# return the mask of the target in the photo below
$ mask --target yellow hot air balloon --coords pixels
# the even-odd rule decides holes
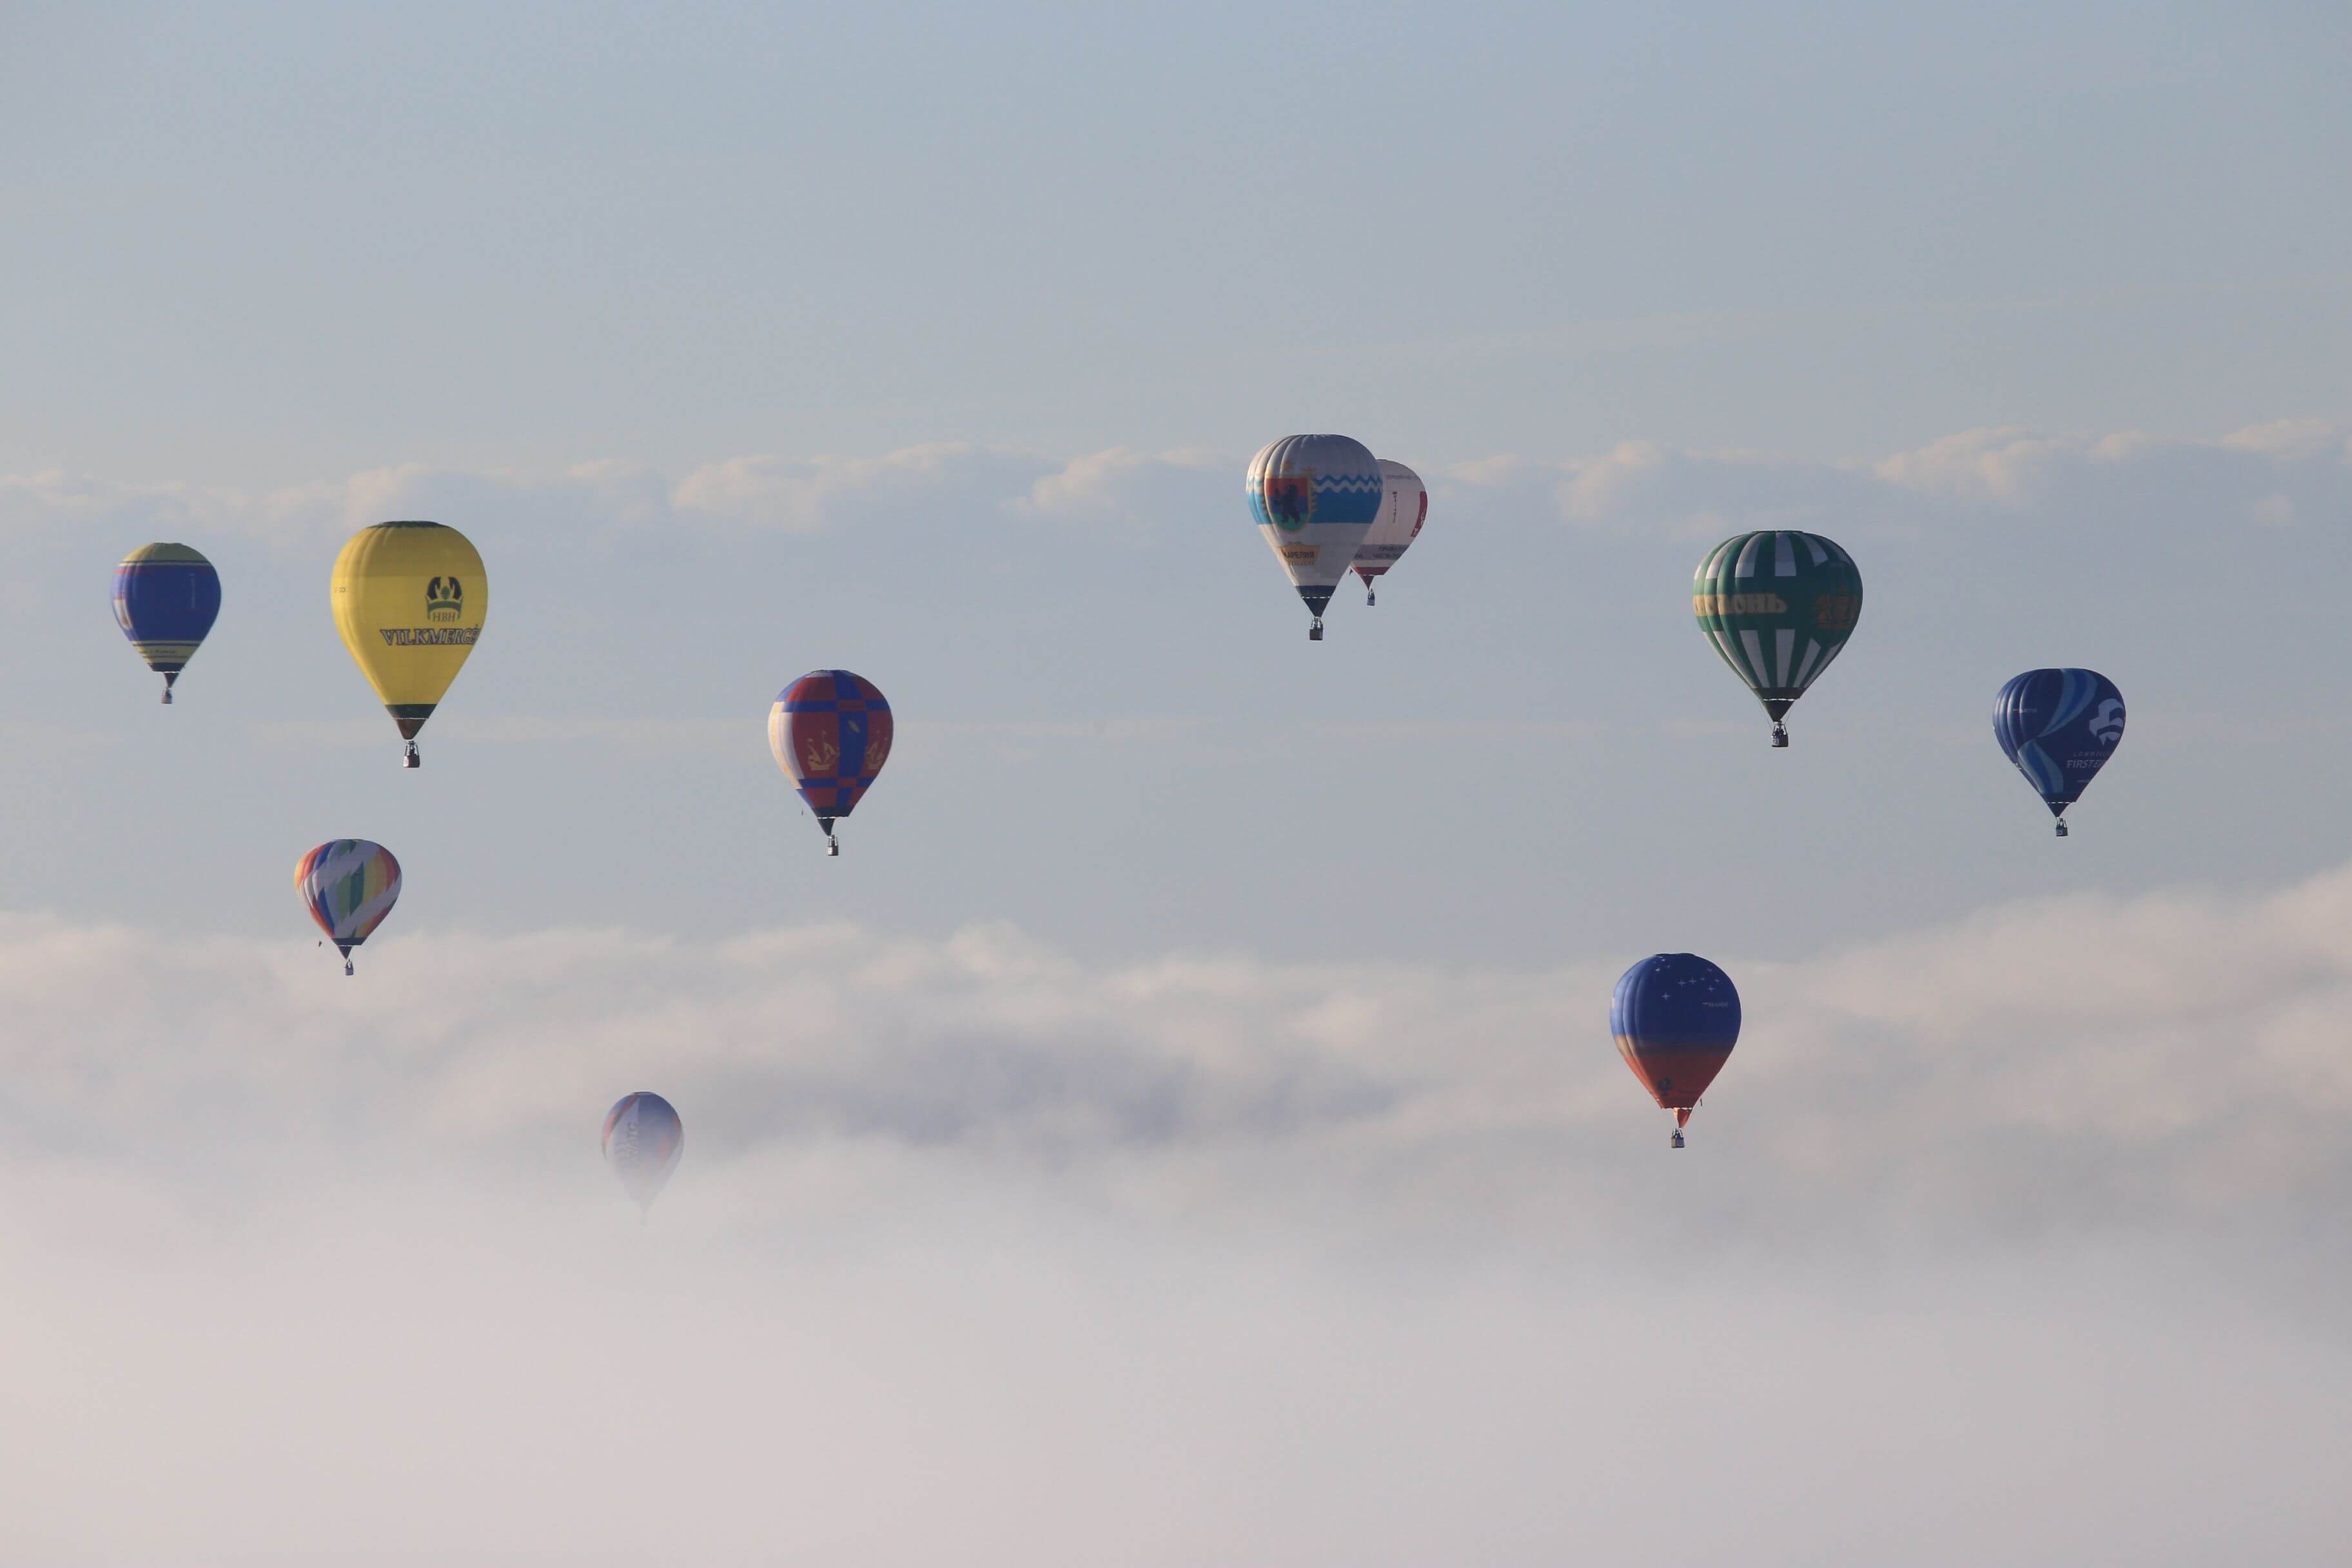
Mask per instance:
[[[421,763],[415,738],[453,681],[478,639],[487,608],[487,581],[480,557],[462,532],[431,521],[386,521],[363,529],[344,546],[334,566],[331,596],[337,626],[349,651],[408,742],[403,766],[414,769]]]

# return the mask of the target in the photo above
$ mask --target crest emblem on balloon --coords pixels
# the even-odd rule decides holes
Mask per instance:
[[[1313,518],[1315,499],[1313,477],[1309,474],[1286,473],[1267,476],[1264,481],[1263,491],[1268,514],[1283,531],[1296,531],[1305,527]]]

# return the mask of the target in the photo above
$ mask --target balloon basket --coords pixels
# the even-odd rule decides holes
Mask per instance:
[[[2067,824],[2061,818],[2054,825],[2055,837],[2062,838],[2069,837],[2069,829]]]
[[[167,684],[161,696],[161,702],[164,705],[173,705],[174,699],[171,689]]]
[[[347,957],[345,963],[345,972],[347,978],[355,974],[355,968],[352,961]]]
[[[1788,733],[1784,725],[1776,722],[1773,727],[1770,744],[1775,749],[1787,749],[1790,743]]]
[[[1367,601],[1367,606],[1376,605],[1377,600],[1376,592],[1368,589]]]
[[[1324,627],[1321,620],[1318,616],[1311,626],[1307,635],[1310,641],[1318,642],[1324,640]]]
[[[421,767],[421,756],[415,742],[410,742],[404,751],[402,766],[405,770],[414,770]]]
[[[841,852],[837,838],[828,835],[826,841],[826,848],[825,853],[828,858],[837,858]]]
[[[1685,1139],[1683,1131],[1678,1129],[1671,1135],[1670,1147],[1678,1150],[1685,1148]]]

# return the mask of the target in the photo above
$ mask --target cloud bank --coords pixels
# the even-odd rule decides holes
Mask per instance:
[[[602,1106],[633,1088],[658,1088],[688,1114],[696,1152],[679,1207],[741,1185],[744,1169],[822,1150],[853,1187],[869,1155],[887,1172],[926,1163],[1065,1183],[1158,1213],[1328,1215],[1373,1230],[1439,1218],[1499,1238],[1570,1229],[1606,1241],[1653,1225],[1639,1201],[1664,1128],[1616,1058],[1604,1023],[1617,959],[1533,972],[1417,963],[1302,964],[1193,953],[1123,964],[1090,964],[1003,924],[921,940],[835,923],[697,943],[619,931],[552,931],[508,938],[391,931],[363,952],[359,982],[303,944],[198,939],[16,915],[0,923],[0,992],[13,1023],[6,1065],[20,1161],[189,1161],[226,1179],[241,1145],[367,1151],[426,1147],[449,1169],[572,1163]],[[1671,1164],[1691,1202],[1675,1222],[1695,1237],[1795,1228],[1879,1247],[1926,1226],[1958,1238],[1998,1240],[2336,1214],[2352,1193],[2352,1057],[2340,1044],[2352,989],[2352,867],[2269,894],[2170,893],[2029,901],[1790,964],[1718,954],[1743,989],[1749,1023],[1732,1067],[1694,1123],[1702,1151]]]
[[[2147,516],[2188,513],[2220,527],[2342,521],[2352,515],[2352,436],[2334,422],[2302,418],[2250,427],[2211,440],[2162,437],[2131,432],[2059,437],[2010,426],[1958,432],[1912,450],[1847,463],[1799,462],[1755,452],[1696,453],[1649,442],[1625,442],[1607,453],[1553,465],[1469,465],[1456,472],[1468,483],[1505,481],[1527,489],[1548,485],[1562,513],[1573,523],[1660,528],[1712,539],[1747,528],[1801,527],[1828,531],[1932,524],[1973,516],[2044,515],[2075,527],[2124,511]]]
[[[212,529],[288,542],[402,514],[482,515],[568,529],[721,526],[803,533],[856,525],[929,505],[960,514],[1090,524],[1188,524],[1232,500],[1246,455],[1115,447],[1064,458],[952,441],[912,447],[877,456],[738,455],[672,477],[624,460],[598,459],[553,474],[453,471],[409,462],[362,471],[338,481],[250,489],[113,479],[52,469],[0,477],[0,526],[24,530],[100,521],[165,531]],[[2003,426],[1955,433],[1908,451],[1845,462],[1802,461],[1748,451],[1706,452],[1631,439],[1601,454],[1552,460],[1498,456],[1428,466],[1443,504],[1482,496],[1575,523],[1662,528],[1699,537],[1749,527],[1921,521],[1978,508],[1998,510],[2195,507],[2222,524],[2340,521],[2352,513],[2352,431],[2329,420],[2294,417],[2200,440],[2126,432],[2066,437]]]
[[[21,1443],[0,1478],[0,1549],[11,1562],[616,1562],[675,1552],[703,1562],[1002,1563],[1632,1563],[1673,1549],[1754,1562],[2210,1561],[2252,1546],[2309,1561],[2349,1524],[2331,1438],[2352,1379],[2336,1234],[2352,1182],[2352,1081],[2339,1027],[2352,979],[2352,867],[2269,893],[2028,901],[1787,965],[1729,964],[1750,1025],[1681,1155],[1612,1053],[1602,1020],[1617,958],[1535,972],[1397,963],[1307,966],[1205,953],[1093,965],[1001,925],[929,941],[829,923],[700,944],[619,931],[383,934],[353,980],[308,944],[167,935],[25,914],[0,921],[8,1144],[0,1152],[0,1330],[18,1350],[6,1399]],[[644,1228],[594,1159],[603,1106],[636,1087],[667,1092],[688,1123],[687,1160]]]
[[[223,532],[285,545],[306,543],[395,516],[492,517],[508,526],[583,531],[678,526],[806,533],[865,523],[929,507],[962,521],[1011,516],[1066,523],[1135,523],[1197,510],[1199,494],[1211,484],[1226,493],[1238,467],[1211,454],[1183,452],[1158,455],[1120,447],[1060,460],[963,442],[906,447],[876,457],[746,455],[707,463],[674,478],[627,461],[600,458],[554,473],[446,469],[412,462],[363,470],[336,481],[258,489],[121,480],[54,469],[0,475],[0,528],[24,531],[91,525],[184,533]]]

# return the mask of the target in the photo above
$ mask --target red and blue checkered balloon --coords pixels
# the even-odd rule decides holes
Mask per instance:
[[[872,683],[846,670],[822,669],[809,672],[780,692],[771,710],[769,731],[772,752],[830,839],[834,820],[849,816],[887,762],[895,734],[889,703]]]

